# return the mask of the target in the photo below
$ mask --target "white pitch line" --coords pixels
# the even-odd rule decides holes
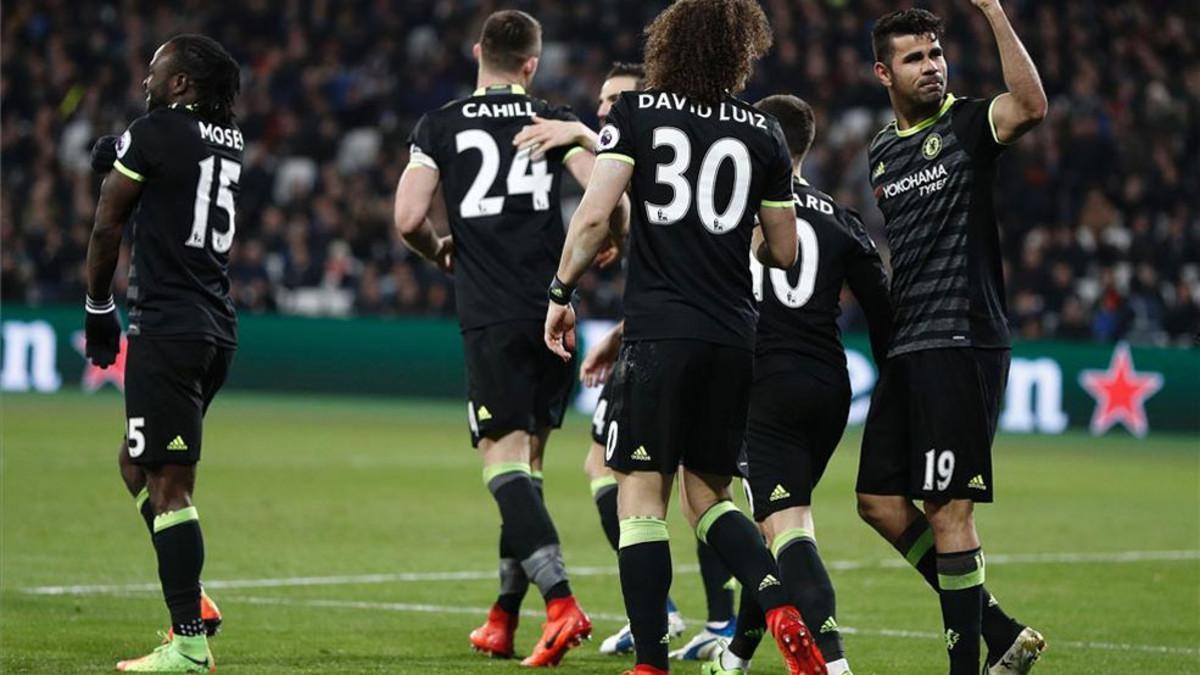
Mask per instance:
[[[383,611],[443,614],[486,615],[489,609],[481,607],[447,606],[425,604],[330,600],[326,599],[298,600],[268,597],[234,597],[223,597],[221,602],[264,605],[340,609],[374,610]],[[1058,641],[1051,637],[1051,646],[1073,649],[1117,651],[1195,656],[1200,654],[1200,649],[1163,645],[1128,644],[1096,641]],[[839,632],[854,635],[929,640],[943,640],[940,633],[890,629],[874,629],[839,626]],[[606,613],[588,613],[592,619],[623,624],[626,620],[625,615]],[[544,614],[535,610],[522,610],[521,615],[540,619]],[[691,623],[703,623],[696,619],[685,618]]]
[[[466,571],[392,573],[223,580],[205,580],[205,587],[212,589],[239,589],[380,584],[393,583],[495,580],[498,573],[493,569]],[[1121,564],[1147,562],[1200,561],[1200,550],[1167,551],[1072,552],[1033,554],[1003,554],[987,555],[988,565],[1029,564]],[[21,589],[26,593],[44,595],[116,594],[160,591],[159,583],[135,583],[131,584],[113,584],[38,586]],[[908,568],[908,563],[898,557],[880,560],[852,560],[830,561],[826,563],[829,569],[840,571],[880,568]],[[569,575],[578,577],[601,576],[617,576],[617,567],[581,567],[569,567]],[[675,573],[686,574],[698,571],[697,565],[680,565],[675,568]]]

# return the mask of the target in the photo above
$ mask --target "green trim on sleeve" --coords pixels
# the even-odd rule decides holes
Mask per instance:
[[[926,528],[913,545],[905,555],[906,560],[915,568],[923,557],[934,547],[932,528]]]
[[[815,543],[815,537],[813,532],[805,528],[791,528],[774,537],[771,548],[773,556],[777,558],[782,550],[789,544],[794,541],[802,539],[807,539]]]
[[[700,518],[696,528],[696,535],[699,540],[707,544],[707,534],[712,525],[722,516],[730,512],[740,512],[736,505],[732,502],[727,500],[718,502],[706,511]]]
[[[174,526],[187,522],[198,520],[198,512],[195,506],[191,506],[177,511],[172,511],[160,514],[155,517],[153,524],[154,534]]]
[[[590,481],[589,485],[592,496],[595,497],[599,491],[609,486],[614,486],[618,483],[615,478],[611,476],[598,478]]]
[[[778,208],[789,208],[793,207],[795,203],[794,199],[790,199],[785,201],[761,200],[761,207]]]
[[[939,120],[950,108],[956,100],[953,94],[948,93],[941,107],[936,114],[907,129],[902,130],[896,125],[896,135],[902,138],[911,136],[931,126]]]
[[[1010,145],[1015,142],[1015,138],[1013,141],[1006,142],[999,139],[994,119],[994,107],[1000,96],[997,97],[993,98],[988,107],[988,122],[990,131],[995,142],[1000,145]]]
[[[635,165],[635,161],[631,156],[613,152],[604,152],[597,155],[597,159],[610,159],[626,163],[632,166]]]
[[[569,160],[574,156],[578,154],[584,152],[588,152],[581,146],[574,146],[565,153],[563,160],[565,162]]]
[[[114,161],[113,168],[122,174],[131,179],[138,182],[145,182],[146,180],[145,176],[126,167],[120,160]]]
[[[483,467],[483,481],[486,486],[489,483],[495,478],[503,474],[517,472],[523,473],[527,475],[531,475],[530,464],[521,462],[504,462]]]
[[[144,503],[149,500],[148,488],[143,487],[139,493],[135,496],[135,504],[136,510],[140,513]]]
[[[665,520],[654,517],[634,517],[621,520],[619,525],[620,529],[619,548],[622,549],[639,544],[663,541],[669,541],[669,533]]]

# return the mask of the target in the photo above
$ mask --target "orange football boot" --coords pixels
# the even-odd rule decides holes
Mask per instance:
[[[551,600],[547,605],[547,620],[543,625],[543,633],[536,645],[532,654],[522,661],[521,665],[529,667],[556,667],[569,649],[580,645],[583,640],[590,638],[592,627],[590,620],[580,607],[573,596]]]
[[[489,612],[487,620],[484,624],[471,632],[469,638],[473,649],[495,658],[512,658],[514,649],[514,637],[519,621],[519,616],[515,614],[509,614],[498,605],[494,605]]]
[[[774,638],[788,668],[790,675],[828,675],[825,662],[799,612],[794,606],[784,605],[766,612],[767,627]]]

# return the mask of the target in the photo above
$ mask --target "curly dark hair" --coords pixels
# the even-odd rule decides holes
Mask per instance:
[[[198,34],[179,34],[167,41],[175,48],[171,62],[174,72],[181,72],[187,75],[196,89],[197,97],[195,104],[199,115],[209,121],[224,125],[230,125],[234,119],[233,107],[240,90],[240,68],[236,60],[215,40],[207,36]]]
[[[873,46],[876,61],[889,66],[894,52],[892,38],[896,36],[933,34],[937,40],[944,35],[944,23],[942,19],[928,10],[915,8],[890,12],[878,20],[872,32]]]
[[[754,63],[766,53],[773,41],[771,29],[764,12],[755,0],[677,0],[655,18],[646,30],[645,61],[647,87],[682,94],[701,103],[716,104],[727,94],[736,94],[743,89],[752,72]]]

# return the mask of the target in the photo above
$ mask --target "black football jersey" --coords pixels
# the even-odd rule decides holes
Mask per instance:
[[[751,255],[751,266],[755,295],[760,302],[756,358],[778,353],[804,355],[844,373],[846,362],[837,319],[840,314],[839,300],[843,284],[847,284],[861,305],[867,318],[875,360],[880,363],[886,354],[891,325],[891,308],[888,295],[888,280],[878,253],[857,213],[838,204],[827,195],[799,179],[794,184],[799,251],[798,262],[789,270],[766,268]]]
[[[557,148],[548,152],[543,159],[532,163],[527,152],[518,153],[511,141],[535,114],[543,118],[576,121],[577,117],[568,109],[528,96],[518,84],[479,89],[470,97],[452,102],[421,117],[410,136],[410,161],[439,171],[454,244],[456,303],[462,329],[466,330],[509,321],[527,319],[544,320],[547,306],[546,282],[555,275],[565,239],[560,203],[560,189],[565,160],[583,148]]]
[[[990,106],[994,100],[962,99],[949,95],[936,116],[903,131],[893,121],[878,134],[869,147],[871,182],[877,203],[885,218],[885,230],[891,252],[892,284],[895,323],[891,354],[946,347],[1004,348],[1010,345],[999,235],[994,213],[993,194],[996,159],[1004,147],[997,141],[991,123]]]
[[[654,90],[624,93],[613,106],[599,135],[598,158],[628,162],[634,167],[630,188],[632,207],[628,274],[625,293],[626,340],[695,339],[753,350],[757,315],[747,258],[756,215],[761,205],[788,207],[792,205],[791,164],[783,132],[776,119],[731,96],[714,105],[697,104],[680,95]]]
[[[201,339],[226,347],[236,346],[236,313],[229,294],[228,261],[235,234],[237,204],[244,140],[236,125],[224,126],[208,122],[184,105],[155,109],[134,121],[117,142],[117,160],[113,169],[145,185],[133,216],[133,240],[128,293],[129,335],[179,339]]]

